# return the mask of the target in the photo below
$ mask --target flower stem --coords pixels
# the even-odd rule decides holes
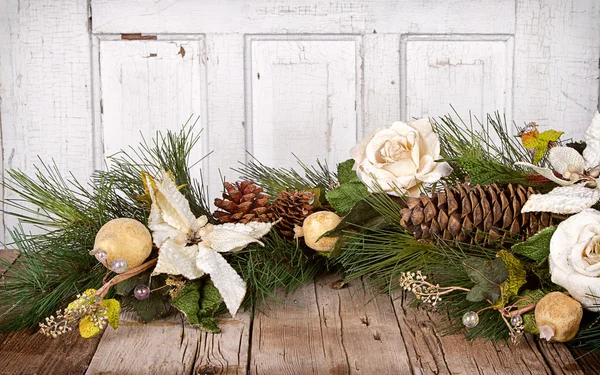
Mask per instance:
[[[145,271],[155,265],[158,259],[159,258],[155,258],[139,266],[118,275],[106,283],[100,288],[96,291],[96,295],[102,298],[106,295],[111,287],[134,276],[139,274]]]

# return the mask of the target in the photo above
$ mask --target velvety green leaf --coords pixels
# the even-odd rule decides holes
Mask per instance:
[[[337,173],[339,184],[343,184],[354,181],[360,181],[355,171],[352,169],[355,162],[354,159],[349,159],[337,165]]]
[[[549,227],[540,231],[525,241],[512,246],[512,250],[513,252],[529,258],[537,262],[541,262],[547,259],[549,255],[550,240],[556,229],[556,227]]]
[[[339,215],[345,215],[349,213],[354,205],[363,199],[368,195],[368,191],[365,185],[359,181],[353,181],[351,182],[347,182],[334,189],[326,194],[327,201]]]
[[[183,313],[186,317],[191,325],[195,326],[207,331],[216,333],[220,332],[215,316],[214,316],[222,301],[220,294],[211,281],[204,281],[204,279],[189,280],[174,298],[172,298],[171,304]]]
[[[500,289],[500,284],[508,278],[508,272],[506,266],[501,258],[496,258],[491,261],[485,261],[478,258],[471,258],[464,261],[463,264],[467,274],[475,284],[471,290],[467,295],[467,299],[472,302],[478,302],[488,298],[493,304],[499,299],[501,294]]]
[[[498,258],[502,259],[506,267],[508,274],[508,278],[500,284],[500,290],[501,298],[496,302],[499,307],[505,306],[509,302],[511,298],[518,295],[519,290],[526,282],[526,271],[519,260],[506,250],[503,250],[497,253]]]

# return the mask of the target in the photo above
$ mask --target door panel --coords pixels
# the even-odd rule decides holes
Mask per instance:
[[[435,116],[449,112],[451,104],[463,119],[469,120],[469,112],[478,119],[485,120],[486,114],[496,111],[506,114],[508,120],[512,119],[512,66],[513,48],[512,37],[499,36],[494,39],[482,40],[482,36],[463,36],[454,38],[434,36],[425,36],[406,39],[406,100],[407,104],[406,115],[407,119],[429,116]]]
[[[100,41],[100,71],[102,90],[102,122],[104,155],[109,156],[121,150],[126,150],[145,139],[149,141],[155,136],[157,131],[169,129],[176,131],[187,121],[194,122],[202,113],[203,87],[204,80],[201,60],[203,41],[177,40],[168,41],[148,40]],[[202,147],[196,147],[190,160],[200,160],[204,151]]]
[[[356,95],[361,76],[357,68],[357,40],[251,40],[251,106],[252,119],[250,152],[260,160],[268,160],[272,165],[286,167],[294,164],[293,154],[305,161],[324,160],[334,165],[348,156],[348,150],[355,145],[357,128],[357,112],[359,99]]]

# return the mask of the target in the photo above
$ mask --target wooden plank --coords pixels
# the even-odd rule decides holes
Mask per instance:
[[[82,180],[84,185],[93,168],[93,144],[94,130],[92,126],[91,93],[89,18],[87,0],[59,0],[46,3],[36,1],[28,3],[12,0],[0,0],[0,80],[2,84],[0,105],[2,134],[3,170],[18,168],[27,173],[34,172],[33,165],[39,165],[38,154],[46,162],[55,163],[63,173],[69,171]],[[17,225],[17,218],[6,214],[5,221],[0,223],[8,229]],[[4,228],[0,228],[0,241],[5,242]],[[14,198],[13,194],[6,193],[3,199]]]
[[[18,256],[18,250],[3,249],[1,250],[0,251],[0,259],[5,260],[11,263],[15,261]],[[4,268],[1,263],[0,266],[0,276],[1,276],[6,272],[6,268]]]
[[[308,284],[289,296],[279,295],[287,301],[269,308],[264,305],[256,308],[252,336],[250,374],[354,374],[358,373],[387,374],[410,374],[408,356],[389,299],[384,295],[375,296],[359,281],[351,284],[347,289],[333,290],[329,284],[339,278],[333,275],[322,278],[313,284]]]
[[[6,334],[0,334],[0,375],[31,374],[41,375],[46,374],[82,374],[86,369],[101,339],[100,335],[90,339],[82,339],[76,330],[54,339],[42,335],[27,329]]]
[[[584,374],[563,344],[552,344],[542,350],[532,338],[528,337],[518,345],[502,342],[485,342],[481,340],[470,343],[460,334],[443,336],[436,332],[441,323],[442,316],[438,314],[433,314],[417,308],[409,308],[404,306],[401,299],[393,301],[406,346],[409,350],[410,360],[415,374],[486,374],[491,373],[514,374]]]
[[[573,356],[576,358],[577,362],[583,371],[587,375],[594,375],[600,373],[600,356],[597,354],[592,354],[588,353],[588,351],[580,349],[576,349],[572,351]]]
[[[91,5],[93,12],[93,33],[246,33],[250,34],[273,33],[386,33],[504,33],[513,31],[515,14],[514,0],[488,0],[474,1],[454,0],[433,2],[424,0],[371,0],[367,1],[321,0],[304,1],[268,0],[237,1],[207,0],[203,1],[185,0],[174,2],[167,0],[158,0],[150,2],[143,0],[130,0],[126,2],[115,0],[92,0]],[[495,17],[481,17],[492,13]]]
[[[363,129],[359,129],[358,138],[362,139],[374,133],[377,129],[391,125],[394,121],[403,120],[400,115],[400,88],[401,84],[400,71],[400,55],[398,50],[400,45],[400,36],[396,34],[369,33],[363,36],[363,60],[364,64],[363,91],[363,101],[364,111],[363,115],[364,123]]]
[[[182,315],[177,314],[167,319],[143,324],[134,312],[123,312],[118,330],[107,329],[85,374],[91,375],[102,373],[134,374],[188,374],[192,373],[209,374],[246,374],[249,333],[249,324],[250,314],[246,312],[238,314],[235,318],[225,318],[220,321],[222,334],[210,334],[190,326]]]

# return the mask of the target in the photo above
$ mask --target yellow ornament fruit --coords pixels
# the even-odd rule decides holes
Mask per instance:
[[[540,338],[546,339],[547,341],[564,342],[571,340],[578,332],[583,313],[582,305],[579,302],[565,294],[560,292],[551,292],[542,298],[537,304],[535,310],[535,316],[536,324],[540,332]]]
[[[332,250],[338,237],[327,237],[319,238],[325,233],[333,229],[341,222],[342,218],[330,211],[321,211],[312,214],[305,218],[303,223],[302,230],[306,245],[312,249],[318,251],[327,252]]]
[[[152,237],[148,229],[143,224],[136,220],[127,218],[118,218],[110,221],[103,226],[98,232],[95,239],[94,250],[92,251],[96,256],[108,268],[113,268],[113,262],[117,260],[122,269],[114,272],[122,272],[127,269],[131,269],[140,265],[147,259],[152,250]],[[123,265],[121,259],[126,261],[123,270]],[[102,258],[98,256],[102,253]]]

